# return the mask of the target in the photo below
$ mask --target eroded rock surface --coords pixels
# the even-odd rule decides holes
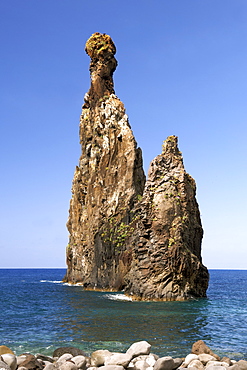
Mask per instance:
[[[201,244],[203,233],[198,205],[196,199],[196,185],[194,180],[184,169],[182,154],[178,149],[176,136],[171,136],[164,142],[162,153],[151,162],[147,180],[142,198],[134,211],[137,221],[132,238],[128,243],[133,246],[131,269],[125,278],[126,285],[124,290],[138,299],[182,300],[194,297],[205,297],[208,284],[208,272],[201,260]]]
[[[128,263],[128,252],[126,255],[122,241],[124,225],[130,224],[132,216],[131,211],[138,198],[143,192],[145,181],[145,175],[143,170],[141,149],[137,145],[130,127],[123,103],[114,95],[112,76],[117,64],[114,56],[116,49],[110,37],[96,33],[87,41],[86,51],[91,58],[90,70],[91,74],[91,86],[89,91],[85,96],[85,103],[83,107],[80,122],[80,139],[82,152],[79,165],[75,171],[72,188],[72,197],[67,225],[70,235],[69,243],[67,247],[67,261],[68,267],[65,280],[73,283],[81,282],[85,288],[110,289],[122,289]]]
[[[182,156],[177,147],[177,137],[171,136],[164,142],[162,154],[156,157],[151,163],[147,183],[143,170],[141,149],[137,145],[129,124],[123,103],[115,95],[112,76],[117,64],[115,57],[116,47],[108,35],[96,33],[86,42],[86,52],[91,58],[90,68],[91,78],[91,87],[85,97],[80,122],[80,138],[82,154],[74,175],[68,225],[70,236],[67,252],[67,270],[65,281],[73,283],[80,283],[87,289],[119,290],[123,289],[135,299],[181,300],[193,297],[205,297],[208,283],[208,273],[201,260],[201,242],[203,233],[198,206],[195,197],[196,190],[195,181],[185,172]]]

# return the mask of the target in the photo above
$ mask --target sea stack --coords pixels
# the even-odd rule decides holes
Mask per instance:
[[[90,68],[91,80],[91,87],[85,96],[80,121],[80,140],[82,152],[78,166],[75,171],[72,187],[72,197],[70,205],[69,218],[67,225],[70,236],[67,248],[67,263],[68,267],[65,280],[74,283],[82,283],[84,287],[89,289],[118,290],[123,288],[123,279],[127,271],[128,266],[129,252],[124,249],[125,245],[122,243],[123,233],[122,226],[130,224],[133,216],[131,212],[138,199],[143,193],[145,182],[141,149],[137,145],[130,127],[123,103],[115,95],[112,76],[118,64],[114,56],[116,49],[111,37],[105,34],[95,33],[87,41],[85,50],[91,58]]]
[[[123,103],[116,97],[112,77],[117,65],[115,57],[116,49],[112,39],[106,34],[94,33],[87,42],[85,50],[91,59],[90,67],[91,87],[85,96],[80,122],[80,140],[82,153],[75,171],[72,187],[72,195],[67,226],[70,235],[67,250],[67,271],[64,281],[72,283],[81,283],[85,289],[110,290],[114,291],[123,290],[134,299],[143,300],[183,300],[195,297],[205,297],[209,278],[208,272],[201,259],[201,242],[203,233],[198,205],[196,199],[196,183],[185,171],[181,152],[177,149],[177,136],[169,136],[163,145],[162,154],[156,157],[151,163],[147,181],[143,170],[142,153],[136,142],[130,127]]]
[[[162,153],[151,162],[143,196],[135,210],[137,221],[135,231],[132,235],[132,240],[128,240],[133,244],[132,261],[129,273],[125,276],[125,291],[137,299],[150,300],[184,300],[197,297],[205,297],[209,278],[207,268],[202,264],[201,251],[201,245],[203,234],[199,209],[196,199],[196,185],[194,180],[184,169],[182,154],[178,149],[176,136],[169,136],[163,143]]]

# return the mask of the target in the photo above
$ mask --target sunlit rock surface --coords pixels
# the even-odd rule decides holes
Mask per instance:
[[[208,272],[201,259],[201,244],[203,233],[198,205],[196,199],[196,188],[195,181],[184,169],[182,154],[178,149],[176,136],[171,136],[164,142],[162,153],[151,162],[147,181],[145,187],[143,196],[135,210],[137,221],[133,235],[129,243],[133,245],[131,269],[125,278],[125,291],[139,299],[183,300],[188,298],[205,296],[208,284]]]
[[[90,68],[91,86],[85,97],[80,122],[80,138],[82,154],[74,175],[68,225],[70,237],[67,249],[67,272],[64,280],[73,283],[81,283],[86,289],[123,290],[134,299],[153,300],[182,300],[194,297],[205,297],[208,283],[208,273],[201,260],[201,242],[203,234],[198,205],[195,197],[196,189],[195,181],[187,174],[184,168],[182,156],[177,147],[177,137],[171,136],[164,142],[162,154],[156,157],[151,163],[147,183],[144,175],[141,150],[137,145],[129,124],[123,103],[115,95],[112,77],[117,65],[115,57],[116,48],[109,35],[94,33],[86,44],[86,52],[91,58]]]
[[[67,247],[67,263],[68,267],[65,280],[71,282],[81,282],[85,288],[106,289],[122,289],[124,276],[128,267],[128,253],[123,242],[123,228],[131,222],[132,216],[131,210],[143,192],[145,181],[145,177],[143,169],[141,148],[138,148],[128,121],[124,106],[114,93],[112,76],[117,64],[114,54],[116,50],[110,36],[95,33],[87,42],[86,51],[91,58],[90,70],[91,76],[91,87],[85,98],[80,121],[80,138],[82,154],[74,175],[68,224],[67,225],[70,235],[69,243]]]

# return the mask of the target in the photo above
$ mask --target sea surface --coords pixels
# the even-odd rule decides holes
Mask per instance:
[[[112,293],[92,291],[85,291],[79,286],[70,286],[61,282],[66,269],[0,269],[0,343],[8,346],[18,354],[25,352],[40,353],[51,355],[56,348],[63,346],[75,346],[90,354],[93,350],[102,349],[123,352],[135,341],[146,340],[152,345],[152,352],[161,356],[184,357],[190,352],[192,344],[199,339],[203,339],[211,349],[221,356],[226,355],[233,359],[247,359],[247,270],[210,270],[210,282],[207,298],[184,302],[133,302],[129,300],[121,293]]]

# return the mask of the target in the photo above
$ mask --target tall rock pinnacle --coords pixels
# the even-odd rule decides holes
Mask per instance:
[[[126,293],[135,299],[150,300],[182,300],[194,297],[205,297],[208,281],[208,272],[201,260],[201,242],[203,233],[198,205],[195,196],[196,189],[195,182],[185,171],[182,156],[178,149],[176,136],[171,136],[164,142],[162,154],[156,157],[151,163],[147,182],[143,170],[141,149],[137,145],[129,124],[123,103],[114,95],[113,74],[117,65],[115,57],[116,48],[110,36],[105,34],[95,33],[87,41],[85,50],[90,57],[91,86],[84,98],[84,103],[80,120],[80,140],[82,153],[75,171],[72,187],[72,195],[67,226],[70,235],[67,250],[67,272],[64,280],[73,283],[81,283],[85,289],[116,290],[124,289]]]
[[[117,65],[114,56],[116,49],[109,35],[94,33],[86,43],[86,51],[91,58],[90,68],[91,78],[91,86],[89,91],[85,96],[85,101],[80,120],[80,139],[82,152],[78,166],[75,171],[72,188],[72,196],[67,226],[70,234],[69,243],[67,247],[67,263],[68,267],[65,280],[72,282],[81,282],[85,288],[110,289],[123,289],[123,278],[126,273],[127,258],[121,238],[122,232],[121,225],[130,224],[132,217],[132,209],[138,198],[142,195],[145,183],[145,176],[143,170],[141,149],[137,145],[130,127],[123,103],[114,94],[112,75]]]

